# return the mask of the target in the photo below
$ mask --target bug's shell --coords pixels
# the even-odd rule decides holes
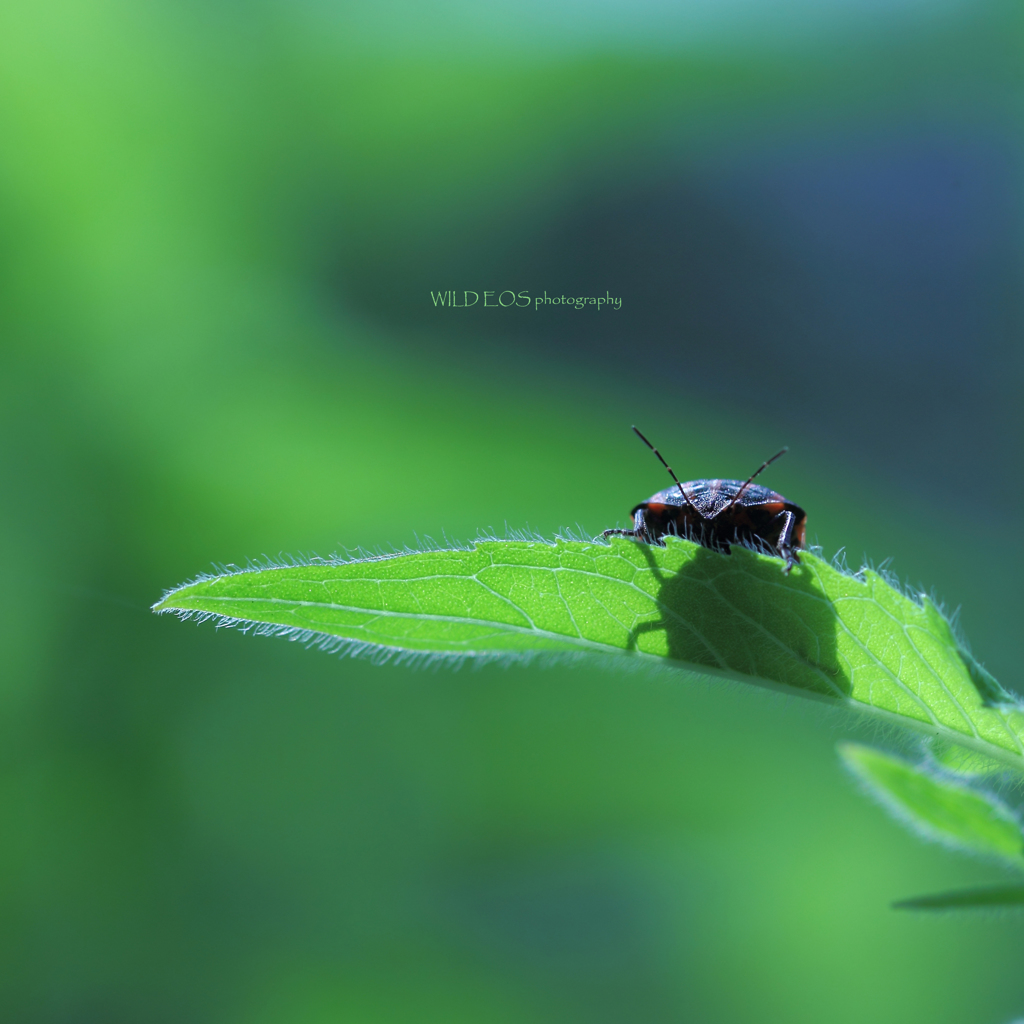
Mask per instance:
[[[748,485],[736,503],[729,507],[744,482],[734,480],[697,480],[682,484],[686,502],[676,486],[659,492],[632,509],[633,522],[655,543],[668,534],[687,536],[710,548],[728,552],[730,542],[761,542],[791,562],[797,560],[791,549],[805,546],[806,514],[801,508],[770,489],[754,484]],[[788,519],[787,512],[793,514],[790,544],[780,543]]]

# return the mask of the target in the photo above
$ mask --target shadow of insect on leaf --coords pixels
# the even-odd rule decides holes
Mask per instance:
[[[661,617],[640,623],[630,634],[629,649],[665,656],[681,663],[750,676],[752,680],[835,698],[849,697],[853,687],[847,669],[840,661],[837,643],[838,617],[832,603],[821,590],[814,573],[805,565],[797,565],[788,577],[782,574],[778,558],[768,558],[734,544],[730,555],[697,546],[676,572],[662,569],[651,546],[637,542],[660,586],[657,597]]]

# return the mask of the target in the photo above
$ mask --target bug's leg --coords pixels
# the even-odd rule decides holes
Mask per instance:
[[[795,525],[795,515],[789,511],[785,511],[779,514],[783,517],[784,522],[777,545],[778,550],[782,557],[786,560],[783,572],[788,575],[794,564],[799,562],[799,558],[792,541],[793,530]]]
[[[638,510],[637,514],[634,517],[634,529],[630,530],[618,529],[610,529],[603,531],[602,536],[606,537],[613,536],[624,536],[633,538],[642,541],[646,540],[644,527],[644,523],[642,510]]]
[[[612,529],[602,531],[605,537],[614,535],[631,537],[644,543],[654,543],[645,519],[643,509],[638,509],[634,517],[634,530]]]
[[[649,524],[643,508],[637,510],[634,516],[634,522],[635,526],[634,535],[643,542],[649,544],[664,544],[654,524]]]

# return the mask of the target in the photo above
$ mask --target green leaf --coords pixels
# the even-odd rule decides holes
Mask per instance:
[[[1024,905],[1024,885],[1002,885],[962,890],[896,901],[892,905],[894,909],[925,910],[987,909],[1013,907]]]
[[[787,578],[779,560],[736,546],[728,556],[674,537],[662,548],[614,537],[611,542],[483,540],[465,549],[417,552],[347,562],[315,559],[309,564],[257,567],[200,579],[168,593],[154,610],[248,627],[350,652],[421,657],[525,658],[540,655],[598,655],[675,665],[838,702],[961,744],[1006,764],[1024,768],[1024,708],[1015,703],[992,703],[992,687],[979,691],[948,622],[926,596],[913,601],[870,570],[852,576],[807,552]]]
[[[986,705],[991,706],[1014,703],[1017,699],[1014,695],[1008,692],[983,666],[979,664],[968,650],[961,648],[959,652],[962,659],[975,686]]]
[[[983,754],[940,737],[936,737],[926,742],[929,761],[945,773],[961,777],[964,781],[979,780],[986,776],[998,775],[1005,772],[1006,765]]]
[[[846,764],[877,800],[899,820],[923,837],[962,851],[998,858],[1024,870],[1024,837],[1018,817],[992,794],[967,786],[960,779],[950,778],[871,747],[849,743],[840,745],[840,754]]]

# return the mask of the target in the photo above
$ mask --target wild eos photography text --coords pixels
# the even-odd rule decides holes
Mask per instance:
[[[546,290],[542,296],[531,297],[528,289],[517,293],[511,290],[498,291],[490,290],[479,292],[472,290],[455,291],[455,290],[432,292],[430,294],[434,307],[458,308],[469,308],[479,304],[482,308],[507,308],[512,307],[527,308],[532,304],[536,312],[542,306],[571,306],[579,310],[589,306],[599,309],[607,305],[618,311],[622,305],[622,297],[613,297],[606,291],[606,296],[548,296]],[[468,299],[470,295],[474,296],[473,300]]]

